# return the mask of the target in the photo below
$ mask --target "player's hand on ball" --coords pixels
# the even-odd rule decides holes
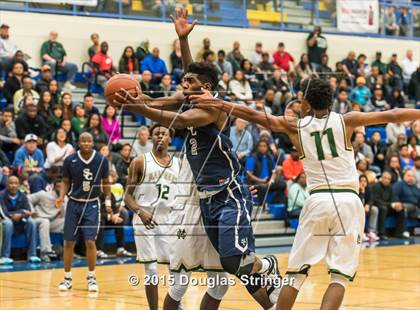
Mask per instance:
[[[137,213],[137,214],[140,218],[143,224],[145,225],[146,229],[152,229],[156,227],[154,226],[158,226],[158,225],[154,219],[152,214],[146,210],[142,209],[140,209]]]
[[[188,21],[188,10],[181,7],[175,9],[175,13],[174,15],[170,15],[170,17],[174,24],[176,32],[177,33],[179,38],[186,38],[193,29],[196,24],[197,24],[197,20],[195,20],[190,24]]]
[[[147,102],[147,97],[143,95],[138,87],[136,87],[136,91],[137,95],[133,96],[130,92],[122,88],[121,88],[119,92],[115,94],[116,99],[113,101],[112,105],[117,108],[119,108],[127,104],[146,104]]]

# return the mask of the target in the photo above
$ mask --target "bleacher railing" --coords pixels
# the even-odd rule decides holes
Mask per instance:
[[[211,0],[93,0],[64,0],[60,1],[44,0],[34,0],[30,1],[18,0],[12,0],[4,1],[0,0],[0,10],[4,10],[58,14],[125,19],[131,19],[170,22],[169,16],[177,5],[182,5],[188,8],[192,15],[199,20],[200,24],[234,27],[303,32],[311,31],[314,25],[322,25],[325,33],[335,33],[345,35],[353,35],[373,37],[395,38],[413,40],[420,40],[420,3],[409,0],[379,0],[379,24],[376,33],[358,32],[347,32],[339,31],[337,25],[337,15],[336,11],[337,1],[329,0],[226,0],[215,1]],[[394,11],[391,14],[397,26],[392,32],[386,25],[389,20],[387,16],[388,10]],[[61,4],[57,2],[66,3],[79,3],[93,4],[93,6],[85,5]]]

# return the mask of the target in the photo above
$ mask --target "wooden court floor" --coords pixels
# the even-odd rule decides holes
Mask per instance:
[[[46,270],[0,273],[0,309],[40,309],[44,310],[53,309],[119,309],[148,309],[143,284],[134,287],[129,285],[127,280],[130,274],[134,274],[142,278],[143,273],[141,265],[135,264],[100,266],[97,270],[97,274],[100,291],[97,295],[89,295],[86,290],[86,268],[74,268],[73,273],[73,291],[61,295],[56,289],[58,282],[62,279],[63,271],[58,269]],[[348,287],[342,309],[393,309],[420,309],[420,245],[408,245],[367,249],[362,252],[361,263],[355,282]],[[320,263],[312,269],[310,277],[306,281],[301,291],[294,309],[318,309],[323,292],[328,284],[329,278],[326,274],[324,264]],[[230,288],[221,305],[221,309],[230,310],[238,309],[243,310],[260,308],[249,296],[243,287],[237,285]],[[202,295],[206,289],[203,285],[189,288],[183,302],[185,310],[198,309]],[[287,263],[287,254],[277,255],[283,272]],[[168,288],[163,287],[160,291],[159,299],[161,304]],[[198,278],[204,276],[200,273],[195,273],[193,277]],[[160,267],[160,273],[166,273],[165,267]]]

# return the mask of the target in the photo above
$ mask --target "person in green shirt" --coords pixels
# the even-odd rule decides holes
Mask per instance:
[[[72,90],[76,87],[71,83],[73,82],[78,69],[76,64],[68,62],[66,52],[64,47],[61,43],[57,41],[58,35],[57,31],[51,31],[49,36],[49,40],[43,43],[41,47],[41,57],[43,64],[46,64],[50,66],[52,71],[52,75],[55,76],[56,71],[62,72],[66,73],[66,81],[64,85],[64,88]]]
[[[299,217],[301,211],[304,205],[305,200],[309,197],[309,193],[306,188],[306,177],[305,173],[300,173],[295,179],[293,183],[290,187],[288,193],[288,205],[287,210],[289,214],[289,217]]]
[[[84,128],[86,123],[87,123],[87,119],[85,115],[85,110],[81,104],[77,105],[74,109],[74,115],[71,121],[72,129],[75,134],[77,139]]]
[[[375,61],[372,62],[371,67],[373,67],[375,66],[379,68],[381,74],[385,74],[386,72],[386,64],[381,61],[382,54],[379,50],[377,53],[376,51]]]

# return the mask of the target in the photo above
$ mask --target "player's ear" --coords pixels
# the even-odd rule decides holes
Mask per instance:
[[[206,90],[211,91],[211,83],[207,82],[205,83],[204,83],[202,88],[204,88]]]

